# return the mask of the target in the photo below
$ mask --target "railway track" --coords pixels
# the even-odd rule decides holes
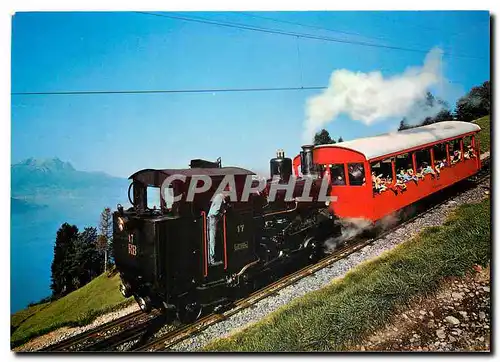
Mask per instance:
[[[155,315],[148,315],[139,310],[109,322],[54,344],[47,346],[39,351],[73,351],[85,349],[101,341],[106,339],[108,334],[112,333],[115,336],[132,324],[139,323],[135,325],[142,325],[150,319],[155,317]]]
[[[135,340],[143,341],[140,346],[131,349],[135,351],[158,351],[167,350],[178,343],[201,332],[205,329],[236,314],[241,311],[293,284],[305,277],[309,276],[326,267],[356,252],[395,231],[409,223],[428,214],[457,194],[456,193],[446,197],[431,207],[404,221],[396,226],[381,233],[374,238],[362,240],[344,247],[325,257],[315,264],[307,266],[274,282],[242,299],[236,301],[233,308],[223,313],[212,313],[191,324],[181,326],[148,343],[144,337],[150,327],[156,327],[164,325],[166,321],[166,317],[158,312],[147,315],[139,310],[98,327],[42,349],[42,351],[100,351],[112,349],[122,344]],[[489,177],[489,163],[490,159],[489,155],[481,158],[484,166],[480,172],[475,176],[474,183],[478,184]]]
[[[409,223],[426,215],[448,201],[454,195],[450,195],[431,207],[373,238],[351,244],[336,251],[319,261],[318,263],[304,267],[296,272],[292,273],[269,285],[236,302],[234,308],[223,313],[217,314],[210,314],[193,323],[168,332],[157,339],[133,350],[136,351],[164,351],[184,340],[199,333],[210,326],[222,321],[243,310],[255,304],[259,301],[267,297],[276,293],[282,289],[295,283],[305,277],[309,276],[326,267],[356,252],[395,231],[401,228]],[[489,174],[478,175],[474,183],[479,184],[488,178]]]

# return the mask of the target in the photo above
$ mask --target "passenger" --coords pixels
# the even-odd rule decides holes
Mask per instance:
[[[421,170],[422,175],[431,174],[433,178],[434,177],[436,176],[436,173],[434,169],[426,162],[424,162],[423,165],[422,172]]]
[[[452,159],[451,163],[452,165],[457,163],[461,161],[461,151],[457,149],[457,150],[454,151],[453,156],[449,157]]]
[[[229,194],[225,192],[230,190],[227,186],[224,191],[214,196],[211,206],[208,213],[209,240],[209,263],[211,266],[218,265],[222,263],[222,261],[216,262],[215,257],[215,248],[217,227],[219,220],[220,222],[221,217],[227,208],[228,204],[227,198],[228,200]]]
[[[446,158],[443,159],[438,161],[437,162],[437,163],[436,167],[440,167],[438,168],[441,169],[448,166],[448,163]]]
[[[353,185],[363,185],[365,181],[365,179],[363,173],[363,167],[357,164],[353,165],[349,165],[349,172],[350,184]]]
[[[477,157],[474,150],[471,145],[469,145],[467,146],[467,150],[464,154],[464,158],[467,159],[475,158]]]
[[[378,193],[380,193],[387,190],[387,186],[383,183],[381,177],[383,175],[376,176],[375,172],[372,172],[372,182],[374,191],[375,191]]]
[[[417,180],[420,179],[425,179],[425,175],[423,173],[423,168],[424,167],[420,166],[416,169],[416,174]]]
[[[410,167],[407,171],[407,174],[412,178],[410,179],[416,182],[418,182],[418,178],[414,173],[413,169],[411,168]]]
[[[333,181],[333,185],[345,185],[345,183],[341,175],[338,175]]]
[[[398,175],[398,179],[406,183],[414,179],[416,180],[413,175],[413,170],[411,170],[412,174],[409,174],[409,171],[405,172],[404,169],[401,169]]]
[[[330,166],[330,170],[332,182],[333,185],[345,185],[345,182],[343,169],[343,165],[334,167],[333,168],[331,164]]]
[[[395,186],[395,188],[400,190],[402,192],[406,191],[407,187],[405,183],[401,180],[397,180]]]

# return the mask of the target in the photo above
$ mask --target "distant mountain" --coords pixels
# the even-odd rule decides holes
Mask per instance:
[[[44,204],[49,203],[54,199],[91,198],[89,199],[102,198],[110,194],[116,195],[116,191],[121,190],[129,182],[124,179],[110,176],[102,172],[90,172],[78,171],[68,162],[64,162],[58,158],[46,159],[41,159],[29,158],[11,166],[11,181],[12,197],[16,197],[21,198],[27,201]]]

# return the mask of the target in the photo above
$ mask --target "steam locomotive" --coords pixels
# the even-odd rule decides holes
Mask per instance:
[[[253,189],[245,202],[242,196],[249,177],[254,187],[259,181],[254,173],[243,168],[222,166],[220,161],[192,160],[189,169],[141,170],[130,176],[129,199],[132,206],[126,210],[119,204],[113,215],[113,245],[115,262],[122,281],[120,290],[124,297],[134,296],[142,311],[148,312],[155,308],[176,311],[180,319],[196,319],[206,309],[221,310],[230,306],[232,302],[282,273],[318,257],[321,253],[322,242],[338,229],[333,213],[319,196],[323,181],[313,161],[313,146],[303,146],[301,153],[301,174],[292,185],[289,181],[292,176],[292,160],[279,150],[276,157],[270,160],[270,178],[266,180],[262,191]],[[228,175],[234,179],[233,190],[237,196],[236,200],[228,201],[228,206],[219,218],[215,236],[215,257],[222,262],[214,266],[209,263],[209,245],[207,225],[207,213],[216,190]],[[208,176],[212,186],[206,191],[197,193],[188,201],[189,187],[192,181],[196,186],[199,175]],[[147,204],[151,192],[160,193],[160,204],[158,209]],[[175,179],[165,188],[166,179]],[[301,198],[306,192],[309,198]],[[328,188],[329,193],[330,182],[325,182]]]

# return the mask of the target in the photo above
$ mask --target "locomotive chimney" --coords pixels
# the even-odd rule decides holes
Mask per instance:
[[[315,167],[314,163],[313,154],[314,145],[303,145],[302,147],[303,151],[301,153],[301,171],[304,176],[308,175],[310,176],[315,174]]]

